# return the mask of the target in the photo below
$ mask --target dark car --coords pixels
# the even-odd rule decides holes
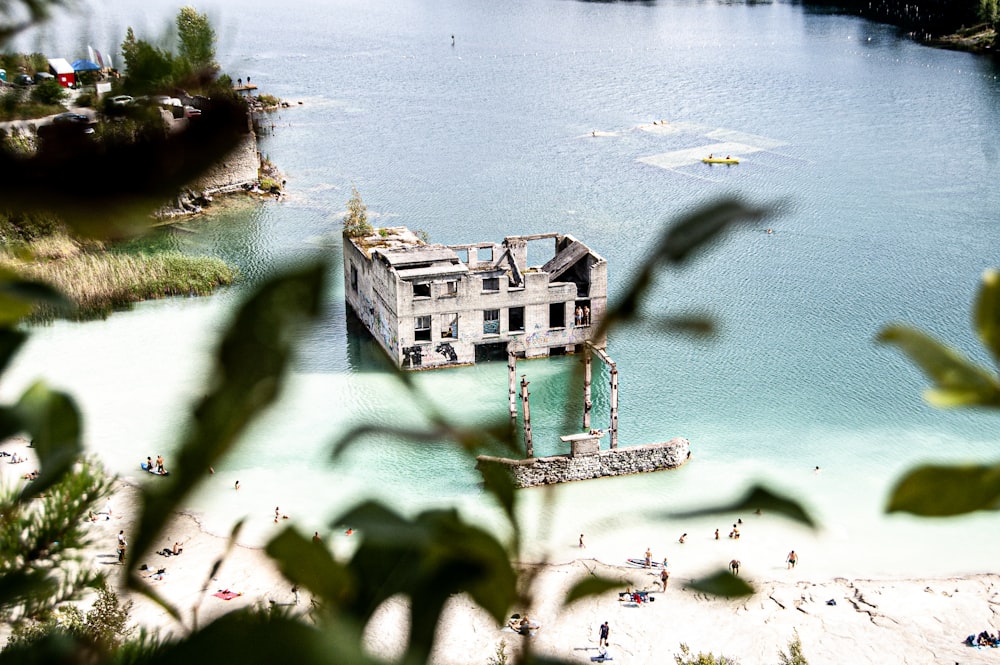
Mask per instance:
[[[15,85],[24,86],[29,86],[34,84],[34,80],[32,76],[27,74],[20,74],[15,77],[14,81]]]
[[[93,123],[87,115],[71,112],[67,112],[52,117],[52,123],[57,126],[64,127],[70,127],[72,126],[79,127],[84,134],[90,134],[94,133]]]

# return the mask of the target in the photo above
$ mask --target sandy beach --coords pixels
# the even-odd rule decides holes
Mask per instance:
[[[987,629],[997,633],[996,613],[1000,607],[1000,575],[985,574],[946,578],[856,579],[813,570],[805,556],[792,571],[786,565],[746,566],[757,556],[752,548],[745,549],[740,574],[754,585],[758,593],[741,600],[718,600],[686,588],[698,561],[714,561],[723,543],[704,537],[688,539],[670,548],[668,589],[661,592],[658,570],[626,565],[618,556],[618,544],[587,539],[585,549],[574,543],[558,555],[559,563],[522,563],[520,569],[534,579],[530,607],[512,608],[512,613],[527,614],[541,626],[533,636],[523,636],[497,623],[465,597],[457,595],[447,607],[432,660],[441,665],[486,663],[502,641],[511,655],[528,645],[538,653],[572,662],[591,662],[598,654],[598,628],[606,620],[610,626],[609,653],[618,662],[641,663],[671,662],[683,642],[693,650],[737,657],[742,663],[775,663],[797,631],[811,665],[842,663],[988,663],[1000,658],[1000,651],[964,646],[965,636]],[[206,532],[194,515],[182,513],[171,516],[159,549],[170,549],[176,541],[184,550],[179,556],[129,553],[124,564],[138,569],[153,589],[181,612],[182,624],[144,597],[133,596],[132,623],[176,637],[228,611],[240,608],[282,606],[307,610],[310,600],[305,590],[297,596],[261,549],[237,544],[226,553],[228,540]],[[115,587],[122,592],[122,568],[114,551],[118,532],[131,533],[136,515],[138,488],[119,480],[110,501],[111,513],[87,524],[94,542],[85,554],[95,567],[106,570]],[[405,640],[405,599],[392,599],[378,611],[366,630],[366,645],[372,652],[390,660],[400,653]],[[622,588],[566,606],[565,592],[580,579],[595,575],[619,580]],[[0,449],[28,458],[21,464],[0,463],[0,474],[8,485],[36,466],[31,450],[23,439],[5,442]],[[620,602],[618,590],[649,590],[649,603]],[[222,566],[212,575],[213,562],[224,556]],[[214,594],[231,590],[229,600]],[[273,514],[250,518],[273,521]]]

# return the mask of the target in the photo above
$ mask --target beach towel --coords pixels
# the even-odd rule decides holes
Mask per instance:
[[[224,600],[230,600],[237,597],[242,595],[242,593],[233,592],[227,589],[228,590],[221,590],[213,594],[215,596]]]

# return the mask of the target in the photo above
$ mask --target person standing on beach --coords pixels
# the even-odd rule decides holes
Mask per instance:
[[[600,627],[599,632],[599,647],[607,647],[609,642],[609,631],[610,633],[609,625],[606,620]]]
[[[274,523],[278,523],[280,516],[280,507],[276,505],[275,512]]]
[[[117,547],[118,563],[123,564],[125,558],[127,542],[122,529],[117,536]]]
[[[793,550],[788,553],[787,559],[787,564],[789,570],[795,567],[797,563],[798,557],[795,551]]]
[[[583,549],[584,548],[585,548],[584,538],[584,534],[581,533],[579,537],[579,548]]]
[[[644,565],[647,569],[652,567],[652,557],[651,548],[647,547],[645,554],[645,561]]]
[[[668,583],[670,574],[666,567],[664,567],[660,575],[660,579],[662,587],[663,592],[665,592],[667,588]]]
[[[740,560],[734,559],[730,561],[729,567],[731,572],[734,576],[738,576],[739,574]]]

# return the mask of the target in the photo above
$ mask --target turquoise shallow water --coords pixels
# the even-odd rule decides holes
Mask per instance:
[[[380,495],[403,510],[455,503],[484,523],[496,523],[468,463],[446,444],[402,445],[386,436],[367,439],[332,467],[327,444],[350,424],[367,421],[420,422],[420,413],[390,378],[371,369],[371,342],[348,334],[339,278],[339,216],[355,184],[378,222],[426,230],[434,241],[459,243],[555,230],[573,233],[609,259],[612,294],[621,292],[667,221],[723,195],[775,207],[766,223],[736,231],[685,269],[663,274],[645,304],[649,316],[707,311],[720,329],[711,341],[664,335],[650,320],[613,333],[608,349],[620,368],[622,443],[688,437],[694,460],[680,472],[563,487],[559,516],[536,541],[575,542],[575,531],[617,521],[671,540],[680,525],[655,512],[730,498],[761,478],[804,497],[829,527],[813,547],[859,572],[945,573],[990,570],[997,544],[990,516],[937,524],[879,514],[889,485],[901,470],[923,460],[977,461],[997,458],[997,414],[969,411],[941,412],[922,404],[923,377],[896,353],[872,342],[881,325],[902,319],[952,340],[981,362],[969,325],[969,309],[982,269],[997,264],[1000,88],[994,64],[969,55],[928,49],[900,39],[892,28],[784,4],[516,2],[291,2],[276,21],[271,7],[253,0],[235,10],[221,2],[204,4],[220,29],[219,59],[224,69],[296,104],[270,117],[274,127],[260,148],[289,175],[289,198],[224,214],[201,224],[199,234],[167,237],[156,242],[225,256],[252,281],[276,267],[323,254],[334,266],[326,316],[318,328],[303,334],[301,354],[286,402],[264,418],[194,506],[220,532],[240,513],[269,516],[278,502],[310,529],[361,496]],[[102,322],[41,327],[17,365],[8,392],[40,373],[79,395],[88,416],[87,442],[123,475],[148,454],[168,454],[184,421],[177,408],[199,394],[205,356],[240,288],[210,299],[150,303]],[[505,416],[506,367],[496,364],[421,375],[418,382],[451,414],[471,424]],[[127,25],[158,35],[174,12],[172,4],[156,1],[141,11],[128,3],[104,2],[84,21],[57,23],[37,38],[69,51],[85,41],[112,51]],[[556,452],[569,359],[528,363],[536,452]],[[709,167],[684,158],[723,145],[744,159],[736,168]],[[537,493],[524,493],[530,523],[544,513]],[[606,415],[606,385],[597,386],[598,424]],[[244,487],[238,500],[227,490],[238,477]]]

